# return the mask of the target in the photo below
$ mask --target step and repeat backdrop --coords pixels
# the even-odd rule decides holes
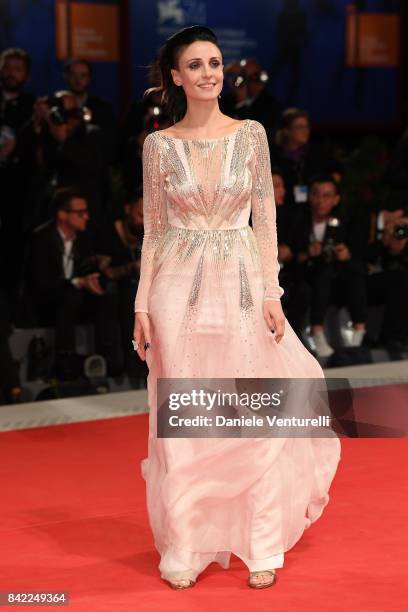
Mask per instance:
[[[308,109],[314,121],[358,123],[368,121],[389,122],[398,118],[400,111],[399,87],[400,83],[399,62],[401,40],[400,1],[361,0],[357,3],[341,0],[208,0],[128,0],[128,34],[131,98],[140,97],[147,85],[147,67],[166,38],[180,28],[194,24],[204,24],[213,29],[219,38],[226,63],[248,57],[255,57],[269,74],[268,87],[284,106],[300,106]],[[19,45],[29,51],[33,60],[31,88],[35,93],[44,94],[63,86],[61,67],[64,60],[71,55],[79,55],[92,62],[94,70],[94,92],[112,101],[119,109],[120,11],[124,9],[121,2],[50,0],[0,0],[0,48]]]
[[[119,2],[105,1],[70,2],[66,0],[0,0],[0,50],[12,46],[20,46],[30,53],[32,60],[32,71],[29,87],[34,94],[45,95],[64,87],[62,68],[64,61],[71,56],[80,56],[92,62],[93,76],[93,92],[110,100],[118,109],[119,101]]]

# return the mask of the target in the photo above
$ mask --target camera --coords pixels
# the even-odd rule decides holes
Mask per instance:
[[[264,70],[260,70],[249,75],[245,72],[246,60],[244,59],[240,60],[241,72],[230,77],[233,87],[237,88],[241,87],[245,85],[249,82],[257,82],[266,83],[269,79],[268,73]]]
[[[339,236],[340,220],[335,217],[331,217],[328,221],[326,229],[325,238],[323,246],[323,254],[326,261],[329,262],[333,261],[335,257],[335,248],[339,241]]]
[[[70,118],[76,118],[88,123],[92,120],[92,113],[90,109],[86,107],[81,107],[69,109],[65,109],[63,101],[63,96],[57,95],[47,96],[46,102],[49,108],[49,115],[50,119],[54,125],[63,125],[67,123]]]
[[[396,224],[393,231],[393,237],[398,240],[402,240],[408,237],[408,224],[406,223],[399,223],[401,224]]]

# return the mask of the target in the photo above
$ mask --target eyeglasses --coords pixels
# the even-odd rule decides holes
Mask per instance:
[[[70,214],[76,214],[81,217],[83,217],[89,214],[89,210],[88,208],[84,208],[82,209],[64,209],[65,211],[66,212]]]

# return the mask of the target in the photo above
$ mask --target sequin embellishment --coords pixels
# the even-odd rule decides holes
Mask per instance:
[[[239,258],[239,265],[240,287],[240,305],[241,313],[245,315],[250,314],[253,309],[254,305],[250,289],[250,287],[245,266],[244,259],[241,255]]]
[[[174,263],[180,264],[180,274],[184,274],[182,266],[188,262],[196,267],[200,260],[194,283],[194,293],[203,281],[201,274],[203,268],[218,288],[229,286],[226,275],[233,274],[241,295],[240,302],[243,310],[250,312],[252,281],[259,283],[260,274],[263,281],[264,297],[279,299],[283,293],[278,281],[279,267],[277,252],[276,214],[268,144],[265,130],[259,122],[245,119],[238,131],[219,139],[204,140],[188,140],[176,139],[156,131],[147,137],[143,148],[144,190],[143,206],[145,231],[142,250],[140,279],[135,305],[146,311],[151,284],[164,268],[165,274]],[[247,226],[252,211],[252,227]],[[250,260],[254,266],[248,267]]]

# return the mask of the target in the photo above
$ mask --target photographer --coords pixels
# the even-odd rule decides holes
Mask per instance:
[[[57,371],[62,371],[75,353],[75,325],[85,317],[95,322],[96,351],[104,356],[107,361],[109,374],[117,373],[121,368],[118,350],[117,295],[115,285],[100,270],[106,262],[106,257],[95,255],[86,230],[90,215],[86,199],[81,192],[71,188],[62,188],[57,191],[54,198],[55,218],[39,228],[34,232],[28,253],[28,267],[26,276],[29,296],[36,309],[40,324],[55,323],[56,331]]]
[[[109,248],[105,249],[111,256],[111,261],[106,262],[101,269],[111,279],[116,281],[118,287],[120,312],[119,317],[122,335],[122,344],[126,362],[126,370],[137,386],[145,386],[145,381],[148,371],[145,362],[140,360],[139,356],[134,351],[130,343],[132,337],[134,322],[134,300],[139,282],[140,270],[140,262],[144,231],[143,222],[143,190],[140,186],[133,194],[124,206],[123,217],[115,220],[113,230],[103,243]]]
[[[321,143],[312,138],[312,127],[308,113],[300,108],[287,108],[281,116],[279,129],[276,134],[275,142],[271,148],[271,158],[274,164],[281,168],[287,190],[287,201],[291,204],[305,205],[308,200],[308,186],[312,177],[320,173],[331,174],[339,171],[339,164],[332,158],[330,142]]]
[[[272,167],[272,174],[276,211],[276,217],[278,244],[278,259],[280,267],[279,277],[280,283],[284,290],[282,303],[288,319],[295,332],[301,337],[306,323],[306,316],[310,306],[311,298],[311,288],[304,283],[300,286],[296,286],[296,261],[293,243],[294,224],[297,220],[294,209],[287,201],[286,197],[287,193],[282,171],[277,167]]]
[[[311,182],[309,207],[304,211],[300,211],[295,222],[294,245],[297,260],[294,305],[296,310],[296,293],[304,290],[304,284],[312,289],[310,320],[312,337],[315,343],[318,356],[327,357],[334,352],[328,343],[323,330],[323,326],[328,307],[332,302],[347,306],[353,323],[353,336],[350,342],[351,346],[360,346],[365,333],[367,313],[367,299],[364,278],[364,266],[358,257],[368,229],[363,218],[341,219],[332,215],[340,199],[337,184],[331,175],[315,177]]]
[[[391,358],[401,358],[400,353],[407,349],[408,331],[408,321],[407,317],[408,305],[408,210],[398,210],[393,212],[387,211],[381,211],[377,218],[377,230],[375,239],[369,246],[367,252],[368,270],[367,281],[368,299],[369,305],[383,305],[385,309],[380,338],[380,342],[389,350]]]
[[[23,49],[11,48],[2,52],[0,56],[0,162],[1,176],[3,180],[3,171],[7,166],[10,168],[19,161],[16,156],[16,142],[20,130],[32,114],[34,99],[33,95],[23,90],[29,78],[31,66],[31,60],[29,56]]]
[[[142,152],[144,140],[149,133],[169,127],[170,123],[168,116],[163,113],[158,105],[150,108],[140,127],[139,131],[132,135],[128,133],[127,140],[123,145],[121,171],[123,183],[126,190],[127,197],[131,198],[134,193],[142,182]]]
[[[78,58],[72,58],[64,64],[63,70],[64,78],[67,88],[76,98],[78,107],[89,109],[92,114],[92,123],[104,129],[113,131],[115,126],[115,119],[113,109],[111,103],[95,95],[90,93],[92,77],[92,66],[88,61]]]
[[[235,99],[234,103],[226,96],[225,107],[231,115],[239,119],[251,119],[259,121],[265,128],[270,146],[272,144],[279,120],[282,109],[282,107],[278,100],[271,94],[266,86],[268,80],[268,76],[266,72],[256,60],[252,58],[240,60],[240,72],[233,74],[234,67],[229,67],[228,75],[234,77],[230,82],[230,93]],[[220,99],[223,100],[223,94]]]
[[[79,107],[75,97],[68,91],[58,91],[54,96],[39,98],[35,102],[33,119],[23,129],[21,141],[21,154],[31,175],[30,193],[27,208],[31,214],[27,226],[32,227],[48,218],[51,195],[56,187],[77,185],[86,198],[90,209],[90,224],[88,229],[93,232],[107,219],[108,213],[109,190],[105,189],[109,163],[109,148],[103,132],[100,128],[90,123],[90,116],[86,110]]]
[[[25,179],[18,153],[18,143],[22,127],[32,115],[34,96],[24,90],[30,74],[31,64],[30,56],[23,50],[18,48],[10,48],[3,51],[0,55],[0,203],[0,214],[3,225],[2,238],[4,249],[9,259],[9,264],[4,272],[3,282],[13,293],[17,288],[17,280],[20,274],[22,242],[22,223],[25,192]]]
[[[88,61],[78,58],[72,58],[64,64],[63,70],[64,78],[68,90],[76,98],[77,106],[87,113],[90,113],[92,124],[97,126],[104,131],[112,162],[116,161],[118,150],[118,137],[115,117],[111,103],[91,93],[90,90],[92,82],[92,66]]]
[[[154,127],[151,129],[161,129],[157,124],[156,126],[154,120],[157,119],[157,123],[163,123],[162,128],[170,126],[172,122],[167,117],[167,125],[164,125],[164,106],[161,93],[153,90],[148,93],[141,98],[133,101],[130,105],[120,129],[120,153],[121,159],[128,154],[128,147],[132,147],[137,144],[143,131],[145,130],[148,123],[153,122]],[[150,68],[148,76],[148,80],[150,88],[154,88],[160,84],[160,75],[157,70],[157,67],[154,63]],[[134,186],[140,185],[139,180]]]

